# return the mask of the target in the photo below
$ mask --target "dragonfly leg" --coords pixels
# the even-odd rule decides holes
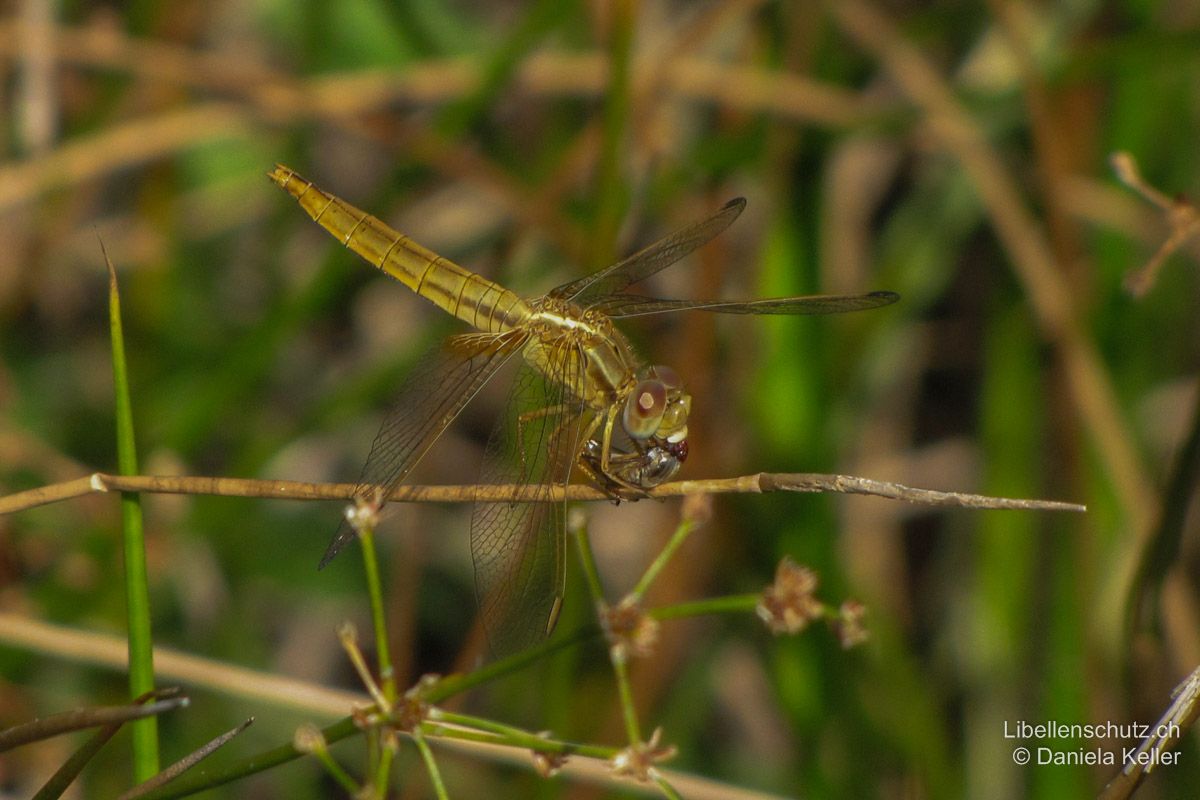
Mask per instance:
[[[608,482],[597,470],[593,469],[581,451],[575,460],[575,464],[593,484],[607,492],[609,491]],[[586,445],[599,427],[601,416],[592,416],[579,436],[580,445]]]
[[[604,427],[601,445],[600,464],[601,471],[607,475],[610,474],[610,470],[612,437],[618,411],[618,404],[613,403],[608,409],[604,422]]]
[[[616,463],[631,463],[639,461],[644,455],[639,444],[635,440],[634,445],[639,452],[612,454],[612,439],[620,406],[613,403],[604,416],[599,456],[595,468],[580,459],[580,465],[591,480],[615,500],[625,499],[634,500],[650,496],[645,488],[623,478],[615,468]],[[597,417],[590,426],[588,436],[583,437],[583,441],[587,441],[601,422],[601,418]]]
[[[576,465],[593,485],[605,492],[614,503],[618,505],[621,500],[633,501],[650,497],[649,492],[644,488],[631,483],[614,472],[604,473],[599,471],[598,462],[590,461],[585,458],[580,458]],[[612,463],[623,461],[635,462],[642,458],[641,454],[634,453],[616,457]]]
[[[614,503],[619,503],[621,496],[620,492],[622,487],[616,485],[611,477],[603,475],[586,460],[581,458],[576,465],[591,483],[606,493],[612,499]]]

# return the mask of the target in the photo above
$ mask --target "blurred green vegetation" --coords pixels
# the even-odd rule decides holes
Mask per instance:
[[[1164,214],[1110,177],[1109,153],[1132,152],[1149,182],[1171,197],[1200,186],[1200,46],[1194,8],[1165,3],[979,3],[872,6],[775,2],[520,3],[380,2],[54,4],[29,0],[4,15],[0,196],[0,486],[5,494],[116,467],[102,238],[120,273],[135,424],[143,472],[352,482],[384,409],[416,357],[461,327],[339,248],[263,176],[279,160],[440,253],[529,295],[543,292],[743,195],[749,211],[708,248],[641,288],[654,295],[752,297],[894,289],[904,300],[882,311],[819,319],[716,319],[693,314],[623,326],[651,362],[675,365],[696,397],[686,478],[770,471],[840,472],[928,488],[1087,502],[1087,516],[920,508],[862,496],[726,495],[658,581],[651,605],[762,590],[787,555],[819,572],[823,600],[862,599],[872,641],[845,652],[824,627],[777,639],[750,615],[666,623],[656,655],[631,665],[641,723],[679,747],[668,767],[770,795],[816,797],[1071,797],[1096,795],[1116,767],[1014,765],[1013,747],[1121,751],[1137,741],[1005,739],[1006,723],[1155,721],[1198,658],[1196,481],[1177,454],[1196,428],[1197,244],[1170,257],[1145,297],[1131,298],[1120,285],[1169,235]],[[155,643],[221,662],[337,687],[359,688],[333,633],[344,617],[370,629],[357,554],[314,570],[340,514],[338,503],[144,496]],[[90,497],[0,517],[0,612],[123,638],[124,611],[117,499]],[[469,668],[482,654],[475,620],[466,508],[402,508],[380,534],[399,682]],[[606,654],[593,642],[466,695],[462,710],[578,741],[620,745],[624,735]],[[127,682],[119,671],[7,636],[0,617],[0,727],[79,705],[122,702]],[[193,705],[159,720],[164,764],[253,715],[257,724],[213,759],[225,763],[286,742],[311,713],[185,683]],[[677,501],[590,507],[602,577],[614,601],[631,587],[679,518]],[[626,796],[628,786],[603,787],[437,750],[452,797]],[[504,392],[483,393],[420,469],[420,482],[469,483]],[[322,798],[335,790],[311,759],[274,769],[206,796]],[[0,791],[23,797],[42,782],[75,746],[61,739],[16,751],[0,771]],[[130,783],[129,734],[121,734],[84,774],[82,796],[114,796]],[[922,90],[945,90],[1001,170],[974,169]],[[1140,796],[1193,797],[1200,774],[1194,735],[1185,736],[1178,763],[1155,770]],[[407,745],[396,762],[396,797],[431,796],[419,758]],[[589,603],[573,561],[559,634],[589,621]],[[1005,181],[1030,224],[1016,236],[999,220],[1012,210],[983,179]],[[903,72],[876,37],[913,49],[933,78]],[[1020,246],[1038,244],[1054,259],[1032,268]],[[1062,306],[1037,290],[1039,271],[1061,289]],[[346,764],[361,764],[361,741],[336,748]],[[1136,569],[1153,542],[1156,568]]]

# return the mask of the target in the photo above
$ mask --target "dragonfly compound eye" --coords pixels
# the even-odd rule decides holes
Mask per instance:
[[[643,440],[655,434],[659,427],[667,407],[667,389],[660,380],[648,379],[638,382],[626,401],[622,416],[623,427],[628,435],[634,439]]]
[[[655,435],[672,443],[682,442],[687,436],[687,423],[691,408],[691,396],[679,389],[668,393],[667,405]]]
[[[667,388],[668,392],[674,391],[678,391],[682,389],[682,381],[677,373],[673,368],[662,365],[655,365],[649,368],[648,377],[658,380]]]

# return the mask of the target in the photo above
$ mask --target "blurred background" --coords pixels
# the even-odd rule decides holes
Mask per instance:
[[[666,623],[658,650],[632,670],[645,730],[660,725],[680,751],[669,767],[770,797],[1075,797],[1096,795],[1116,767],[1015,765],[1005,724],[1154,722],[1200,657],[1196,520],[1198,322],[1195,242],[1172,254],[1142,298],[1121,287],[1170,235],[1167,215],[1113,178],[1108,155],[1128,150],[1149,182],[1171,197],[1200,186],[1200,3],[1102,3],[474,2],[470,0],[69,3],[13,0],[0,17],[0,484],[4,494],[116,467],[103,239],[120,275],[142,473],[353,482],[390,398],[418,356],[462,326],[339,247],[263,175],[280,161],[447,257],[530,296],[603,265],[741,195],[748,211],[709,247],[638,289],[660,296],[733,298],[893,289],[904,299],[886,310],[815,319],[667,315],[622,326],[644,355],[677,368],[695,397],[685,478],[728,477],[761,471],[838,472],[929,488],[1086,502],[1088,515],[931,509],[860,496],[724,496],[655,585],[651,605],[761,591],[785,555],[818,571],[824,601],[864,601],[872,640],[847,652],[824,627],[777,639],[750,615]],[[314,570],[340,515],[339,503],[145,496],[155,643],[226,664],[331,686],[358,688],[333,632],[343,618],[369,629],[358,554]],[[118,501],[99,495],[0,517],[0,727],[79,705],[122,702],[126,678],[87,647],[73,654],[16,639],[17,617],[124,642]],[[471,666],[481,657],[468,548],[469,508],[433,505],[398,509],[382,532],[393,644],[402,683]],[[462,698],[459,708],[574,740],[619,745],[624,736],[604,647],[592,642]],[[166,764],[252,714],[258,723],[216,758],[230,760],[288,741],[310,712],[237,694],[184,680],[194,704],[160,722]],[[588,506],[608,596],[627,592],[680,518],[674,501]],[[438,750],[452,797],[625,797],[630,787],[541,779],[526,767]],[[469,483],[505,392],[490,386],[429,455],[416,482]],[[208,797],[323,797],[335,792],[314,762],[302,760],[223,788]],[[0,795],[28,796],[78,744],[68,737],[12,752],[0,764]],[[85,774],[76,796],[113,796],[128,785],[129,738],[120,736]],[[1192,797],[1200,775],[1195,736],[1184,737],[1179,763],[1155,770],[1141,797]],[[591,613],[572,552],[562,633],[585,623]],[[425,771],[407,746],[397,767],[397,797],[429,796]],[[1137,740],[1054,739],[1027,745],[1119,752]],[[358,740],[338,752],[360,764]]]

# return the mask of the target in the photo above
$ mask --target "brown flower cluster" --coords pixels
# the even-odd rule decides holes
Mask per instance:
[[[641,658],[651,656],[659,636],[659,622],[645,613],[638,601],[632,597],[627,597],[615,606],[601,608],[600,618],[609,644],[623,660],[631,656]]]
[[[849,649],[863,642],[869,637],[863,621],[867,608],[857,601],[847,600],[837,609],[827,606],[815,596],[820,580],[814,571],[785,557],[778,566],[774,582],[764,590],[756,610],[758,615],[774,634],[799,634],[813,621],[823,618],[827,619],[843,648]]]

